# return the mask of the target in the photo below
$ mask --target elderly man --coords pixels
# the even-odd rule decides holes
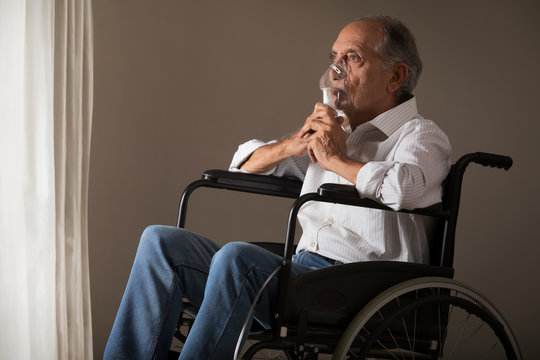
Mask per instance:
[[[257,140],[250,141],[240,146],[232,161],[231,170],[280,175],[293,175],[304,180],[302,193],[315,191],[322,183],[354,184],[362,197],[370,197],[395,209],[424,207],[441,201],[441,184],[450,169],[450,145],[447,137],[433,122],[423,119],[417,112],[415,99],[412,94],[422,68],[413,37],[405,26],[398,21],[387,17],[376,17],[358,20],[346,26],[339,34],[332,48],[332,60],[343,77],[332,71],[332,87],[335,109],[319,102],[298,132],[285,140],[265,143]],[[132,271],[105,353],[105,359],[143,359],[166,358],[184,296],[200,310],[181,354],[180,359],[230,359],[253,299],[263,283],[281,261],[280,257],[248,243],[230,243],[221,247],[209,239],[175,227],[151,226],[143,233]],[[356,261],[387,260],[427,262],[429,254],[427,242],[432,224],[425,217],[321,203],[308,203],[298,214],[303,233],[293,260],[292,276],[319,268]],[[254,319],[268,327],[276,302],[277,279],[272,279],[255,308]]]

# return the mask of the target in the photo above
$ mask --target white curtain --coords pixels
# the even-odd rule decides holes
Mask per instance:
[[[0,359],[92,359],[92,347],[87,235],[87,196],[92,107],[92,24],[90,0],[0,0]]]

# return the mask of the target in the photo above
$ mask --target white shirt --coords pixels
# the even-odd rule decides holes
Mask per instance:
[[[361,197],[374,199],[394,209],[411,209],[429,206],[441,201],[443,181],[449,172],[451,147],[448,138],[434,122],[424,119],[417,113],[416,101],[414,97],[358,127],[347,137],[348,156],[365,164],[357,174],[356,187]],[[429,263],[428,239],[435,223],[432,218],[416,215],[318,202],[309,202],[300,209],[297,219],[304,230],[296,251],[306,250],[343,262],[386,260]],[[317,163],[311,163],[307,155],[302,157],[292,157],[284,160],[268,173],[280,176],[296,176],[303,181],[302,194],[316,191],[322,183],[352,184],[347,180],[331,171],[326,171]],[[230,166],[230,171],[242,171],[238,168],[257,148],[276,141],[266,142],[252,140],[239,146]]]

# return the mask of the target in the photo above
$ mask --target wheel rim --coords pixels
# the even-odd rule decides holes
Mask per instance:
[[[342,337],[334,355],[334,359],[345,359],[350,356],[349,349],[354,348],[360,343],[366,351],[361,351],[350,358],[361,358],[366,355],[367,348],[372,346],[381,348],[379,355],[383,358],[398,359],[419,359],[424,358],[443,359],[460,358],[460,350],[471,354],[471,349],[459,349],[465,342],[463,341],[471,338],[482,339],[488,335],[495,339],[499,339],[504,359],[507,352],[509,358],[521,359],[519,349],[512,333],[506,322],[495,308],[483,297],[471,288],[450,279],[438,278],[421,278],[411,280],[397,285],[381,294],[371,301],[353,320]],[[433,343],[423,346],[430,346],[432,350],[429,356],[424,356],[414,349],[417,336],[413,333],[418,328],[415,324],[411,325],[417,319],[412,311],[422,305],[419,300],[412,301],[418,305],[411,304],[410,294],[427,290],[439,289],[435,297],[427,298],[423,296],[421,302],[432,304],[438,302],[442,304],[443,300],[450,309],[448,313],[449,320],[446,332],[436,337]],[[392,345],[392,328],[387,332],[385,328],[390,323],[406,313],[412,316],[402,328],[400,339],[405,344],[395,343],[395,350],[389,351],[384,349],[384,342],[380,344],[374,343],[373,336],[370,332],[374,330],[373,325],[369,325],[368,321],[380,323],[376,329],[380,332],[386,332],[386,336]],[[407,308],[398,304],[397,309],[402,312],[392,315],[394,319],[388,319],[392,316],[388,314],[382,315],[380,310],[391,305],[395,301],[401,301],[409,295]],[[462,321],[459,327],[455,325],[454,321]],[[460,328],[456,334],[452,332],[455,327]],[[474,325],[474,319],[481,319]],[[484,329],[492,329],[492,334]],[[489,349],[485,351],[489,353],[495,351]],[[476,339],[473,344],[480,342]],[[387,325],[380,325],[386,321]],[[484,327],[482,323],[489,325]]]
[[[429,296],[420,298],[394,312],[390,315],[380,319],[381,323],[374,331],[360,336],[367,335],[367,340],[363,345],[358,357],[363,360],[374,348],[385,357],[395,359],[422,358],[455,359],[471,358],[478,359],[488,358],[492,359],[507,358],[516,359],[514,355],[509,356],[504,354],[512,354],[511,345],[503,330],[492,316],[482,308],[473,303],[454,295],[447,296]],[[428,309],[434,310],[437,330],[429,335],[417,335],[418,327],[417,322],[421,322],[419,312]],[[422,338],[423,345],[416,343]]]

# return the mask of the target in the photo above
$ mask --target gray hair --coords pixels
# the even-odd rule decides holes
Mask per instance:
[[[419,56],[415,40],[412,34],[404,24],[398,20],[387,16],[375,16],[359,19],[361,21],[372,21],[380,24],[383,31],[383,38],[379,43],[375,45],[374,50],[383,62],[385,70],[397,62],[404,62],[408,67],[408,75],[406,79],[396,92],[396,98],[399,104],[413,97],[412,93],[417,83],[422,71],[422,62]]]

